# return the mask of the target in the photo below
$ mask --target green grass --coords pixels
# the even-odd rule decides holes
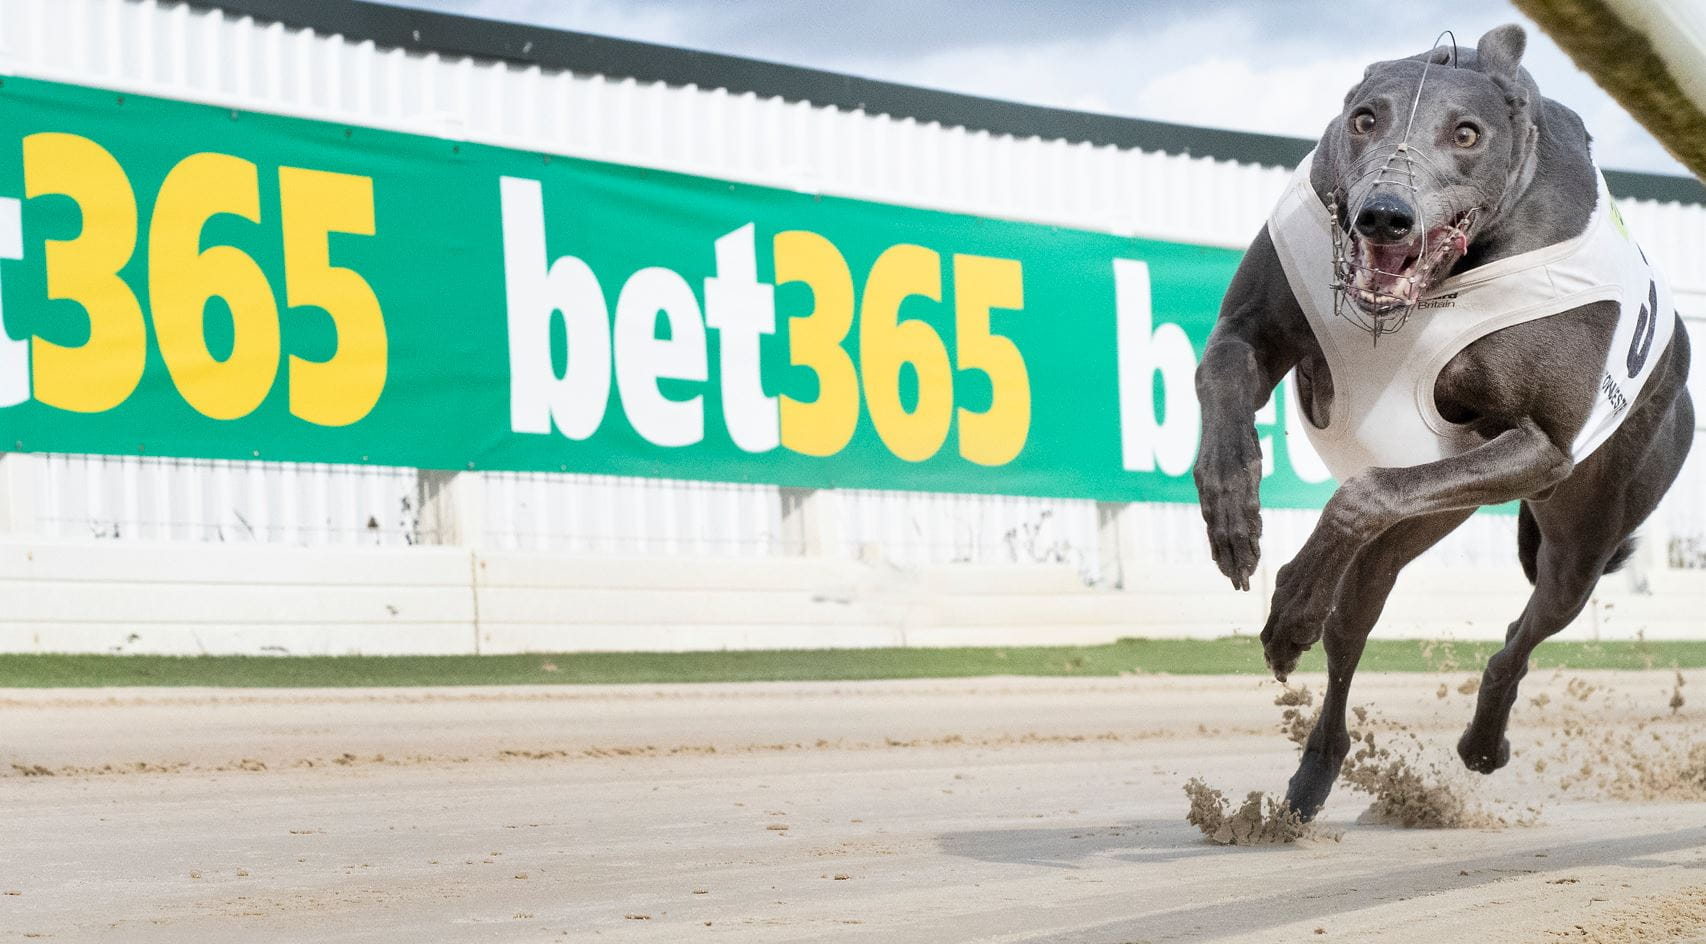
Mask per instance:
[[[1233,637],[1210,641],[1127,639],[1101,646],[749,651],[685,653],[604,653],[418,657],[286,657],[94,655],[0,655],[0,687],[203,686],[242,687],[305,687],[700,682],[941,678],[1001,675],[1054,676],[1110,676],[1128,672],[1176,674],[1266,674],[1259,644],[1250,637]],[[1706,666],[1706,642],[1550,642],[1538,649],[1535,659],[1540,668],[1621,669]],[[1479,671],[1495,643],[1430,643],[1411,640],[1371,640],[1361,664],[1368,671]],[[1319,647],[1305,657],[1300,671],[1321,671]]]

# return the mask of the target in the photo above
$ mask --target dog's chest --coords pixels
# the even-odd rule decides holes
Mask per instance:
[[[1498,261],[1444,281],[1417,305],[1400,331],[1375,337],[1355,320],[1335,314],[1330,218],[1309,184],[1307,158],[1269,219],[1269,232],[1291,288],[1321,346],[1333,393],[1323,429],[1306,423],[1311,444],[1340,481],[1371,467],[1413,466],[1460,454],[1480,443],[1467,428],[1442,418],[1433,397],[1436,379],[1449,361],[1473,342],[1501,329],[1601,301],[1616,301],[1620,317],[1596,385],[1593,412],[1570,450],[1578,461],[1598,447],[1622,421],[1669,340],[1674,323],[1669,291],[1614,216],[1609,194],[1603,190],[1586,232],[1571,241]]]

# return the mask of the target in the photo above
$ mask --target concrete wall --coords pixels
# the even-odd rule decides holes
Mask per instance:
[[[1272,568],[1264,566],[1251,593],[1235,593],[1211,567],[1177,565],[1145,568],[1118,588],[1087,586],[1070,565],[945,565],[905,569],[878,561],[793,557],[757,561],[732,558],[580,556],[440,547],[335,549],[193,544],[105,545],[9,541],[0,546],[0,652],[421,654],[1096,643],[1127,636],[1213,637],[1260,632]],[[1521,608],[1528,587],[1515,566],[1490,570],[1418,570],[1402,576],[1378,631],[1384,637],[1498,639]],[[1604,579],[1593,603],[1563,639],[1700,638],[1700,613],[1706,613],[1706,571],[1636,569]]]

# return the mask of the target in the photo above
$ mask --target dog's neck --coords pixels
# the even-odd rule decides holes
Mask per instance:
[[[1471,243],[1468,251],[1452,270],[1454,275],[1504,258],[1563,242],[1585,231],[1597,201],[1597,179],[1585,130],[1575,113],[1550,99],[1542,99],[1533,120],[1539,131],[1534,153],[1532,174],[1524,187],[1520,179],[1512,184],[1522,189]]]

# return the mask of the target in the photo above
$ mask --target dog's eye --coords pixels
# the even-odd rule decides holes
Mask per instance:
[[[1351,130],[1357,134],[1367,134],[1373,131],[1377,122],[1373,113],[1367,110],[1358,112],[1352,116],[1350,123]]]
[[[1480,131],[1473,125],[1466,122],[1457,126],[1454,135],[1455,144],[1461,148],[1471,148],[1479,141]]]

